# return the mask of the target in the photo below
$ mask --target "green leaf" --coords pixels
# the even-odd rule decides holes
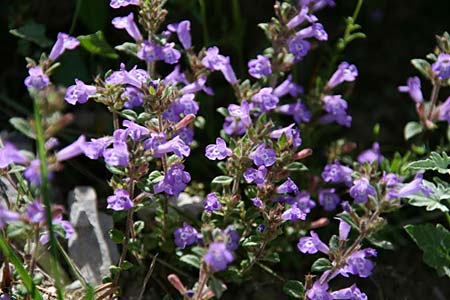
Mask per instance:
[[[441,225],[439,223],[436,227],[431,224],[421,224],[419,225],[408,225],[404,227],[407,232],[423,252],[423,259],[426,264],[436,269],[439,276],[443,276],[445,275],[450,277],[450,232]]]
[[[44,25],[37,23],[33,20],[28,22],[23,26],[19,28],[8,31],[13,35],[25,40],[32,42],[43,48],[50,47],[53,43],[45,34],[46,29]]]
[[[221,175],[223,176],[218,176],[213,179],[211,183],[213,185],[222,185],[226,186],[230,185],[233,181],[233,178],[229,176]]]
[[[424,160],[419,160],[411,163],[405,168],[418,171],[429,170],[433,170],[437,171],[442,174],[448,174],[449,172],[450,158],[444,151],[440,154],[436,152],[432,152],[428,158]]]
[[[422,126],[417,122],[412,121],[407,123],[404,129],[404,136],[405,140],[408,140],[413,137],[422,132],[423,130]]]
[[[123,270],[125,271],[131,269],[134,265],[130,262],[125,260],[124,262],[123,260],[122,269]]]
[[[104,56],[109,58],[116,59],[119,57],[112,47],[109,45],[105,39],[102,31],[98,31],[94,34],[78,36],[77,38],[80,42],[81,46],[89,52],[97,55]]]
[[[293,162],[286,166],[286,168],[290,171],[297,171],[301,172],[304,171],[308,171],[308,168],[303,164],[299,162]]]
[[[9,119],[10,124],[17,130],[26,136],[30,138],[35,139],[36,137],[34,130],[33,131],[28,121],[22,118],[16,117],[12,117],[14,118]]]
[[[134,111],[130,109],[127,109],[120,111],[120,115],[131,121],[136,121],[136,120],[138,117],[137,113]]]
[[[197,256],[190,254],[186,254],[188,255],[182,255],[184,256],[180,257],[180,261],[185,263],[198,269],[200,268],[200,260]]]
[[[313,264],[311,268],[311,271],[314,272],[323,272],[332,268],[331,262],[328,259],[324,258],[318,258]]]
[[[448,207],[441,203],[444,200],[448,200],[450,197],[450,186],[442,183],[438,183],[437,185],[432,182],[423,179],[423,185],[432,192],[428,195],[423,194],[423,192],[407,196],[408,204],[419,207],[426,207],[426,211],[432,211],[438,209],[443,212],[447,212],[449,211]]]
[[[137,45],[134,43],[126,42],[121,45],[116,46],[115,49],[119,51],[120,51],[132,56],[137,57]]]
[[[222,281],[214,277],[211,277],[208,285],[210,287],[214,294],[217,299],[220,299],[225,289]]]
[[[9,258],[9,260],[14,266],[21,279],[27,290],[31,295],[33,300],[41,300],[43,299],[40,293],[36,287],[34,283],[32,278],[24,267],[23,263],[22,263],[18,257],[13,251],[3,237],[0,237],[0,247],[4,255]]]
[[[112,229],[109,232],[109,236],[110,238],[114,243],[118,244],[122,243],[122,242],[124,238],[124,234],[120,231],[116,229]]]
[[[430,79],[431,66],[430,66],[429,62],[423,59],[412,59],[411,62],[414,67],[424,76],[429,79]]]
[[[253,247],[257,246],[261,244],[262,238],[261,236],[253,235],[251,236],[250,236],[243,241],[242,244],[243,247]]]
[[[12,238],[20,236],[26,237],[27,227],[24,223],[20,222],[10,222],[7,228],[7,236],[11,238]]]
[[[288,280],[284,285],[283,288],[283,292],[288,295],[294,298],[298,298],[299,299],[303,298],[305,291],[305,289],[303,283],[299,281],[292,280]]]

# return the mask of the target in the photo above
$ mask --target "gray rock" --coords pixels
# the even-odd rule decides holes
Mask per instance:
[[[109,267],[117,263],[119,258],[117,246],[110,240],[108,232],[113,226],[113,222],[112,217],[97,210],[97,198],[95,190],[91,187],[77,187],[69,194],[70,218],[70,222],[74,227],[76,232],[73,237],[69,241],[69,254],[88,282],[95,284],[100,284],[103,277],[109,275]]]

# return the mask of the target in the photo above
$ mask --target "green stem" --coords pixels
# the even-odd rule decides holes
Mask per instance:
[[[203,36],[204,44],[206,47],[209,43],[209,38],[207,22],[206,11],[206,7],[205,0],[199,0],[199,3],[202,17],[203,27]]]
[[[429,112],[427,118],[429,121],[431,118],[438,98],[440,87],[440,83],[438,82],[434,84],[433,87],[430,99],[430,105]]]
[[[38,101],[35,97],[33,102],[34,106],[34,113],[36,132],[36,144],[38,153],[38,157],[40,161],[41,189],[41,196],[42,196],[46,211],[46,218],[48,229],[50,243],[51,263],[52,272],[55,279],[55,283],[58,300],[63,300],[63,294],[61,286],[62,286],[59,274],[59,269],[57,261],[58,255],[58,250],[52,220],[52,211],[49,191],[48,172],[45,145],[44,128],[43,130],[42,118]]]
[[[83,0],[77,0],[74,14],[72,20],[71,26],[69,31],[69,35],[72,35],[77,23],[77,21],[81,7],[81,5]]]

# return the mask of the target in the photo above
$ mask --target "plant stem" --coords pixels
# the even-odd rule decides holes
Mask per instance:
[[[440,83],[438,82],[433,85],[433,87],[432,92],[430,98],[430,105],[429,112],[427,118],[429,121],[431,118],[433,113],[437,100],[439,93],[440,87]]]
[[[54,234],[55,233],[52,221],[52,211],[49,192],[48,172],[45,145],[44,128],[43,130],[42,118],[38,101],[35,97],[34,102],[34,113],[36,132],[36,140],[38,155],[40,161],[41,189],[41,195],[45,204],[46,214],[46,220],[48,229],[50,244],[50,249],[52,258],[51,263],[53,275],[55,279],[56,292],[59,300],[63,300],[63,293],[59,273],[59,269],[57,261],[58,255],[58,251],[56,241]]]

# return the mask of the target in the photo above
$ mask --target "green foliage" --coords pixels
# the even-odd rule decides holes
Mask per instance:
[[[418,246],[423,252],[423,259],[426,264],[436,269],[439,276],[443,276],[445,275],[450,277],[450,232],[441,225],[439,224],[435,226],[431,224],[423,224],[419,225],[409,225],[405,226],[405,229]]]
[[[415,171],[419,171],[432,170],[437,171],[442,174],[448,174],[449,172],[450,158],[444,151],[440,154],[436,152],[431,152],[431,153],[428,159],[415,161],[407,165],[406,169],[410,169]]]
[[[80,41],[80,45],[89,52],[93,54],[107,57],[113,59],[117,59],[119,56],[114,50],[107,42],[102,31],[96,31],[98,32],[88,35],[83,35],[76,37]]]
[[[311,268],[311,271],[314,272],[319,272],[319,273],[323,272],[332,268],[331,262],[328,259],[324,258],[318,258],[313,264]]]
[[[431,194],[426,195],[422,192],[408,196],[406,197],[410,205],[421,207],[426,207],[426,211],[432,211],[437,209],[443,212],[448,212],[449,210],[447,206],[441,202],[444,200],[450,200],[450,188],[449,184],[440,180],[436,178],[434,179],[439,181],[436,184],[432,182],[424,180],[423,183],[424,186],[431,190]]]
[[[283,289],[284,292],[291,297],[299,299],[302,299],[304,296],[305,290],[304,286],[302,282],[293,280],[289,280],[284,284]]]
[[[15,267],[19,275],[20,276],[25,287],[30,294],[33,300],[41,300],[43,299],[40,293],[36,287],[31,276],[28,273],[20,260],[13,251],[3,237],[0,237],[0,247],[3,253]]]
[[[34,22],[36,21],[31,20],[23,26],[16,29],[13,29],[9,31],[11,34],[20,38],[34,43],[43,48],[51,47],[53,41],[48,38],[45,33],[46,29],[44,25]]]
[[[423,127],[417,122],[413,121],[409,122],[408,122],[404,128],[404,136],[405,140],[408,140],[415,136],[419,134],[423,131]]]
[[[198,256],[190,254],[188,254],[180,257],[180,261],[185,263],[198,269],[200,268],[200,260]]]

